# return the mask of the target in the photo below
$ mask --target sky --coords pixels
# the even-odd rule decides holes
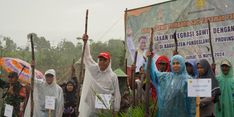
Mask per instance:
[[[27,38],[27,34],[32,33],[36,33],[39,37],[43,36],[50,41],[51,45],[56,45],[63,40],[71,41],[74,43],[78,42],[77,37],[81,37],[84,33],[85,17],[86,9],[89,9],[88,24],[88,33],[89,37],[95,41],[107,41],[112,38],[116,39],[120,39],[124,40],[124,12],[126,9],[131,9],[150,5],[166,1],[168,0],[0,0],[0,39],[1,41],[3,36],[11,37],[18,46],[23,47],[28,46],[30,43]]]

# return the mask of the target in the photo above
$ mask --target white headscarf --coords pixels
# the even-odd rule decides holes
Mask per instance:
[[[41,117],[48,116],[48,110],[45,109],[45,96],[51,96],[55,97],[55,111],[54,109],[51,113],[52,117],[62,117],[63,110],[64,104],[63,90],[62,89],[57,83],[56,85],[56,73],[54,69],[50,69],[45,72],[45,75],[50,74],[52,74],[54,77],[53,83],[49,84],[48,83],[44,81],[40,81],[35,79],[34,91],[33,95],[35,96],[33,97],[34,103],[34,113],[33,117]],[[27,106],[25,112],[24,117],[29,117],[30,115],[30,99],[27,104]]]

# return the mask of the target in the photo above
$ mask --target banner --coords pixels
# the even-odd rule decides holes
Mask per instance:
[[[175,31],[177,32],[176,36],[178,40],[178,53],[187,59],[196,59],[198,60],[204,58],[208,60],[212,63],[210,46],[209,43],[209,39],[208,20],[210,21],[211,27],[211,35],[214,53],[215,60],[217,65],[220,65],[220,61],[225,58],[229,59],[234,64],[234,59],[232,59],[234,56],[234,0],[173,0],[175,1],[166,2],[162,3],[135,9],[126,10],[125,15],[125,23],[126,31],[125,29],[126,36],[125,40],[127,44],[127,50],[128,64],[132,64],[134,54],[133,52],[137,50],[142,52],[139,53],[144,53],[148,46],[150,35],[150,29],[154,27],[154,50],[156,54],[161,55],[165,55],[171,57],[175,48],[174,38],[173,35]],[[141,37],[146,38],[146,40],[142,45]],[[219,66],[215,68],[219,70]]]

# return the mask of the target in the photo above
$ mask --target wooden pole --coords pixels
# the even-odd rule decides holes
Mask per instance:
[[[200,97],[198,95],[196,98],[196,117],[200,117]]]
[[[127,40],[126,42],[127,34],[126,36],[127,28],[127,21],[126,23],[127,19],[127,8],[125,9],[124,20],[124,29],[125,33],[124,36],[125,40],[124,45],[125,50],[124,55],[125,53],[124,57],[125,55],[124,59],[125,57],[125,65],[124,68],[125,66],[124,70],[125,68],[125,73],[128,74],[128,61],[126,57],[127,48],[125,47],[127,47],[126,44]],[[129,80],[127,80],[127,84],[126,82],[127,86],[128,89],[129,87],[129,83],[130,85]],[[131,77],[126,78],[128,79]]]
[[[143,95],[142,97],[142,91],[143,83],[145,79],[145,73],[144,68],[142,71],[140,68],[140,91],[138,92],[139,94],[140,100],[139,98],[139,103],[142,103],[142,99]]]
[[[79,85],[80,88],[83,83],[84,77],[83,66],[83,62],[85,49],[87,42],[88,41],[84,41],[84,43],[82,53],[80,67],[79,78],[78,79],[80,87]],[[87,35],[87,30],[88,26],[87,28],[88,24],[88,9],[86,10],[85,25],[85,33],[83,34]],[[77,111],[79,114],[79,107],[78,109],[80,97],[81,91],[79,87],[78,98],[79,98],[77,102]]]
[[[178,42],[176,34],[176,30],[174,33],[175,48],[175,52],[177,55],[178,51]]]
[[[75,70],[74,66],[75,62],[75,60],[74,58],[72,63],[71,70],[71,78],[75,77]]]
[[[215,64],[215,61],[214,56],[212,43],[211,34],[210,21],[208,19],[208,23],[209,35],[209,41],[211,52],[212,59],[212,63]]]
[[[34,76],[35,72],[34,74],[35,68],[35,58],[34,49],[33,36],[34,35],[30,34],[30,38],[32,51],[32,59],[31,68],[32,72],[31,70],[32,73],[31,78],[31,93],[30,91],[31,95],[31,108],[30,117],[33,117],[34,103],[33,99],[34,85],[34,78],[35,74]]]
[[[48,117],[51,117],[51,109],[49,109],[48,112]]]
[[[85,41],[84,44],[81,58],[80,69],[79,77],[82,85],[83,83],[83,75],[84,77],[83,72],[83,61],[84,57],[85,47],[87,43],[87,41]],[[87,31],[88,17],[88,8],[86,11],[86,15],[85,28],[85,35],[87,35]]]
[[[133,98],[133,106],[137,105],[136,104],[136,100],[135,102],[136,99],[135,96],[135,71],[136,67],[137,57],[138,51],[135,51],[134,63],[133,64],[131,70],[131,78],[132,84]]]
[[[212,60],[213,65],[211,66],[214,67],[216,66],[212,66],[215,65],[215,61],[214,56],[212,42],[211,33],[211,29],[210,22],[208,19],[208,23],[209,35],[209,40],[211,52]],[[221,111],[221,106],[220,101],[216,102],[218,103],[218,111]],[[213,68],[213,72],[215,73],[215,68]]]
[[[145,112],[144,116],[147,117],[151,116],[150,115],[149,110],[149,92],[150,78],[150,72],[152,60],[152,56],[149,56],[148,59],[147,67],[146,76],[146,88],[145,92],[146,90],[145,101]],[[153,50],[153,43],[154,31],[152,27],[151,29],[151,33],[150,40],[149,50],[152,54]]]

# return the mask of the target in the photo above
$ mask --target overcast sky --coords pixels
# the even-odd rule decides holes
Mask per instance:
[[[28,39],[26,38],[28,33],[34,32],[39,36],[43,36],[50,41],[52,45],[56,45],[59,42],[64,39],[74,42],[77,42],[76,37],[81,37],[84,32],[84,28],[85,16],[86,9],[89,9],[88,32],[90,38],[94,39],[94,41],[99,41],[97,40],[106,41],[111,38],[120,39],[124,39],[124,12],[126,8],[131,9],[149,5],[165,1],[168,0],[0,0],[0,39],[2,39],[1,35],[10,37],[20,46],[25,46],[29,45]]]

